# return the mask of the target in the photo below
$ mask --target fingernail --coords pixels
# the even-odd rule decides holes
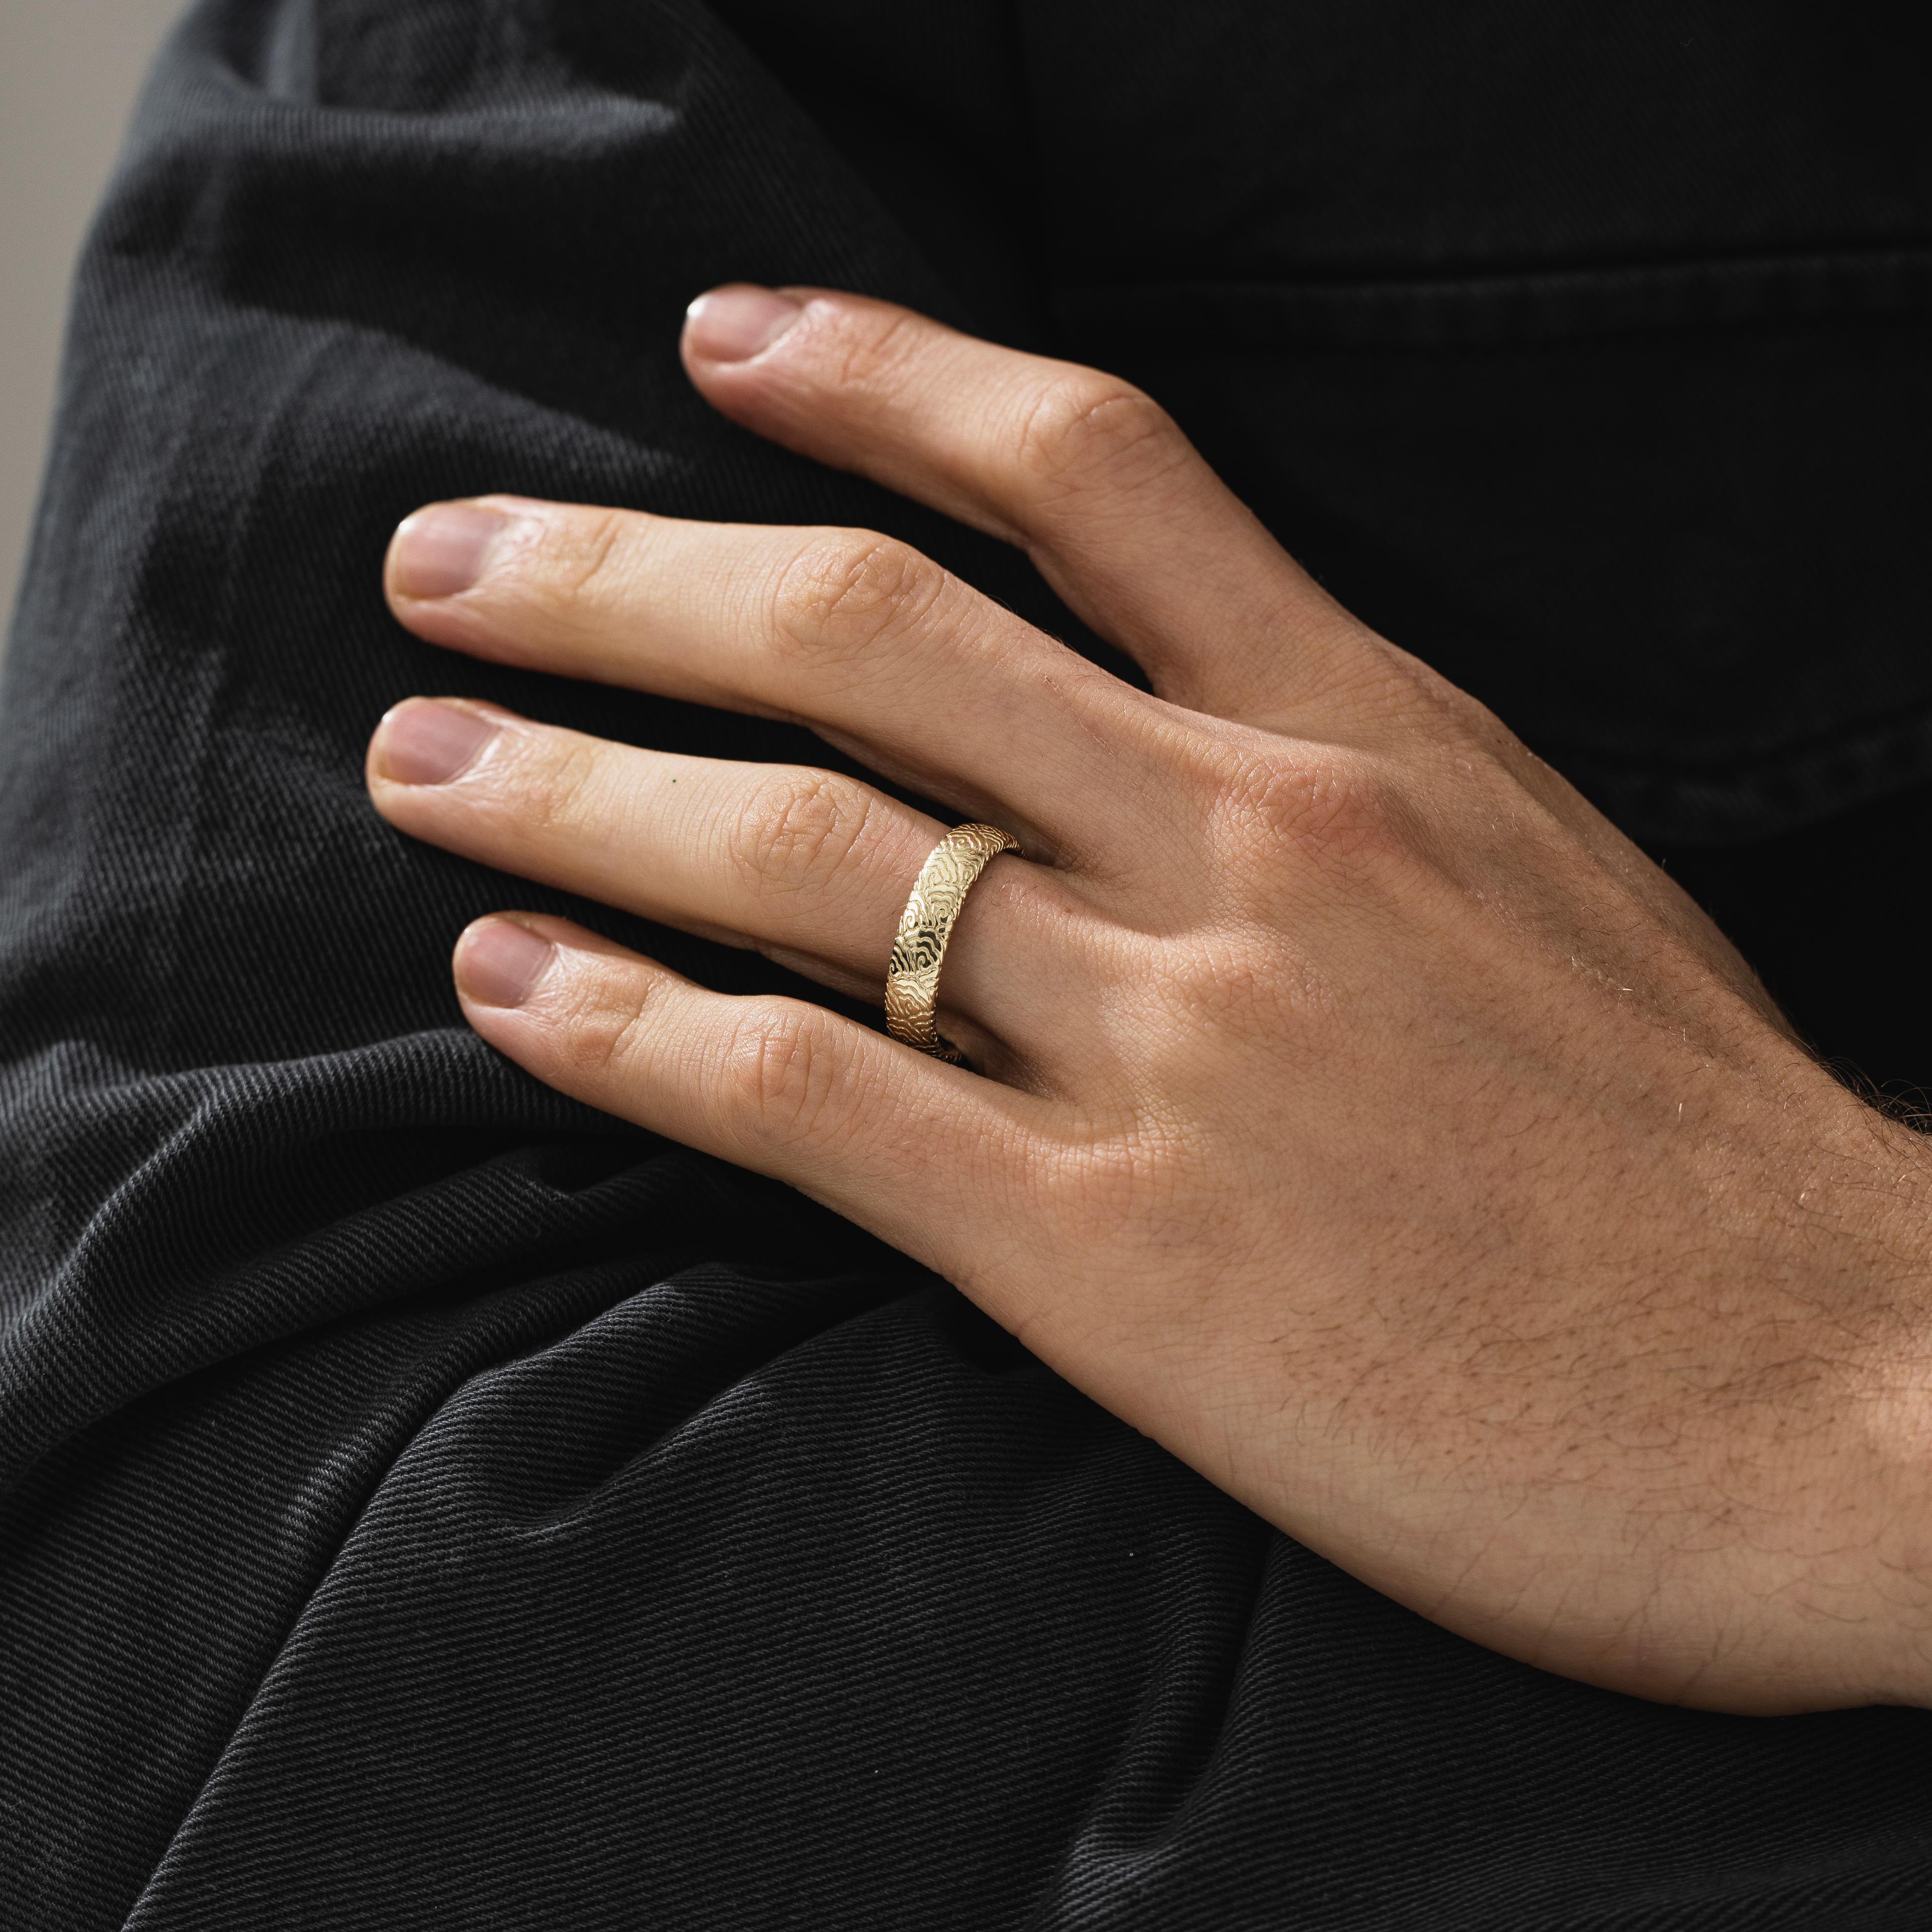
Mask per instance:
[[[411,599],[428,600],[454,596],[472,587],[482,574],[491,551],[514,520],[499,510],[476,504],[454,503],[436,506],[414,513],[399,526],[392,544],[390,578],[394,591]]]
[[[735,285],[704,293],[692,303],[687,312],[686,340],[695,355],[705,360],[728,363],[748,361],[771,346],[795,323],[803,311],[801,305],[770,290],[748,285]]]
[[[478,922],[463,934],[454,956],[454,974],[460,992],[478,1004],[498,1008],[516,1008],[526,1002],[555,952],[554,944],[511,919],[493,918]]]
[[[387,713],[377,729],[372,760],[378,775],[399,784],[432,786],[450,782],[467,768],[500,728],[494,722],[471,710],[435,701],[418,700],[398,706]]]

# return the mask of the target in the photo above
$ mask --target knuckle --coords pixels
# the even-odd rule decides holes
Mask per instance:
[[[1203,1034],[1251,1041],[1262,1028],[1277,1040],[1292,1042],[1306,1037],[1310,1025],[1330,1004],[1328,988],[1317,967],[1289,936],[1256,924],[1196,938],[1175,962],[1162,998],[1170,1039],[1183,1050],[1198,1052],[1198,1040]]]
[[[916,360],[929,336],[931,325],[913,312],[895,306],[868,304],[857,310],[845,309],[837,336],[838,352],[832,370],[834,381],[842,391],[888,384]]]
[[[1017,455],[1022,470],[1048,488],[1076,488],[1103,480],[1113,488],[1132,487],[1156,478],[1184,460],[1190,448],[1173,419],[1144,392],[1119,380],[1083,368],[1058,376],[1043,388],[1028,410],[1021,428]]]
[[[650,1034],[659,1022],[658,1006],[661,988],[655,982],[612,984],[599,977],[587,987],[580,988],[558,1034],[559,1047],[569,1064],[574,1083],[593,1090],[622,1090],[648,1062]]]
[[[1217,774],[1213,788],[1217,829],[1236,866],[1264,866],[1288,850],[1298,851],[1322,867],[1354,870],[1400,860],[1418,844],[1413,808],[1394,778],[1372,758],[1334,747],[1307,747],[1289,752],[1268,752],[1243,760],[1233,772]]]
[[[1037,1143],[1031,1150],[1076,1240],[1098,1247],[1126,1240],[1138,1252],[1164,1252],[1180,1260],[1187,1240],[1198,1237],[1180,1231],[1198,1226],[1198,1211],[1190,1224],[1180,1204],[1215,1190],[1216,1168],[1225,1167],[1225,1158],[1184,1121],[1144,1107],[1127,1116],[1117,1112],[1076,1117],[1068,1128]],[[1174,1311],[1170,1306],[1157,1318],[1172,1338]]]
[[[818,660],[862,656],[916,628],[945,593],[946,573],[910,545],[871,532],[837,532],[812,542],[788,564],[778,579],[774,602],[772,632],[781,647],[806,652]]]
[[[824,770],[774,771],[756,784],[744,800],[730,852],[746,886],[760,897],[777,894],[794,897],[817,893],[848,876],[848,862],[866,833],[877,796],[856,782]]]
[[[1478,742],[1492,738],[1499,722],[1481,701],[1453,682],[1424,662],[1377,638],[1378,650],[1365,658],[1363,669],[1370,682],[1370,698],[1383,715],[1413,719],[1416,728],[1436,742]]]
[[[539,586],[542,595],[562,614],[592,610],[605,604],[622,589],[628,550],[627,541],[633,518],[620,510],[588,508],[574,511],[554,526],[544,543]]]
[[[748,1000],[738,1016],[726,1054],[724,1068],[727,1106],[739,1127],[758,1139],[792,1142],[820,1135],[830,1119],[835,1085],[834,1054],[829,1013],[802,1002],[776,999]]]
[[[538,745],[534,757],[518,762],[524,766],[516,778],[512,807],[523,830],[540,837],[550,832],[574,831],[594,815],[591,802],[601,774],[600,751],[596,742],[569,733]]]

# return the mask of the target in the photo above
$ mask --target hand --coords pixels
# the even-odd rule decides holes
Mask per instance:
[[[898,543],[860,531],[715,526],[505,498],[428,509],[402,526],[388,566],[393,608],[422,638],[476,656],[803,722],[926,797],[1018,837],[970,892],[946,958],[940,1024],[978,1070],[947,1066],[805,1000],[724,998],[558,920],[507,914],[464,933],[454,962],[464,1011],[483,1037],[546,1082],[629,1120],[793,1184],[942,1273],[1065,1376],[1290,1534],[1430,1618],[1534,1664],[1642,1695],[1745,1712],[1932,1699],[1927,1403],[1932,1186],[1924,1144],[1839,1088],[1796,1043],[1747,966],[1674,885],[1477,703],[1357,622],[1313,586],[1145,396],[1096,373],[998,350],[885,305],[836,294],[733,290],[698,304],[685,341],[689,374],[711,404],[752,430],[1022,544],[1069,606],[1145,668],[1153,696],[1114,679]],[[412,700],[383,720],[369,764],[378,808],[415,836],[674,926],[754,946],[823,984],[876,997],[908,886],[945,825],[843,776],[677,758],[547,728],[482,705]]]

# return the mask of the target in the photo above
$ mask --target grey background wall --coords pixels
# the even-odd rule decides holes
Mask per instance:
[[[186,0],[0,0],[0,624],[10,614],[44,458],[69,286],[75,259],[146,69],[166,29],[185,9]]]

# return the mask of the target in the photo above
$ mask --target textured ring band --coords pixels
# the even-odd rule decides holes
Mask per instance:
[[[956,1065],[963,1058],[935,1029],[938,982],[947,942],[968,892],[989,862],[1002,853],[1018,849],[1018,842],[998,828],[981,823],[956,826],[937,844],[920,870],[901,919],[889,962],[884,1003],[889,1032],[893,1038]]]

